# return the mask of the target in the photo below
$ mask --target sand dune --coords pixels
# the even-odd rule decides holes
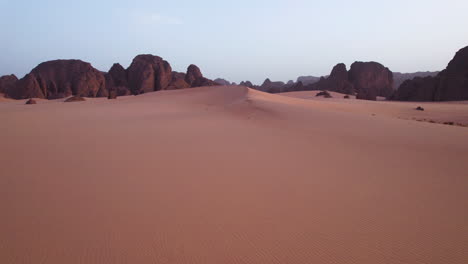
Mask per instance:
[[[468,128],[413,121],[419,117],[468,123],[468,103],[414,103],[372,102],[349,99],[306,99],[289,96],[268,94],[241,87],[222,86],[160,92],[109,100],[95,97],[84,102],[39,101],[37,105],[24,105],[25,100],[0,102],[1,131],[0,175],[0,263],[348,263],[466,263],[468,259],[468,176]],[[412,109],[418,105],[425,107],[424,113]]]
[[[330,92],[333,98],[316,97],[317,91],[302,91],[300,92],[291,92],[279,94],[287,97],[319,101],[314,103],[316,107],[321,106],[331,110],[335,110],[365,114],[382,115],[395,118],[437,123],[452,122],[459,125],[468,126],[468,101],[450,102],[404,102],[392,101],[378,102],[372,101],[356,100],[354,95],[349,99],[343,99],[344,94],[334,92]],[[423,107],[426,111],[414,111],[417,106]]]

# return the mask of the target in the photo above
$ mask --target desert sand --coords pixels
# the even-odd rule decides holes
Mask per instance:
[[[25,100],[0,102],[1,140],[0,163],[0,263],[247,263],[360,263],[463,264],[468,262],[468,128],[413,120],[421,119],[468,124],[468,104],[463,102],[445,103],[373,102],[342,98],[335,94],[329,99],[314,98],[315,92],[297,92],[279,95],[268,94],[241,87],[222,86],[158,92],[109,100],[102,98],[88,98],[86,102],[65,103],[61,100],[38,100],[38,105],[24,105]],[[425,112],[413,110],[420,105],[425,108]]]

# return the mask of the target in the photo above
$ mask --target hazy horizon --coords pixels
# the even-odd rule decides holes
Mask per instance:
[[[112,64],[118,62],[126,68],[137,54],[152,54],[160,56],[170,63],[174,71],[185,71],[189,64],[195,64],[200,67],[204,75],[212,79],[221,78],[236,82],[248,80],[260,85],[266,77],[274,81],[288,81],[302,75],[320,76],[329,74],[335,64],[342,62],[349,67],[353,61],[377,61],[396,72],[437,71],[444,69],[449,61],[460,48],[468,45],[468,35],[462,31],[468,27],[468,21],[464,15],[468,7],[467,1],[451,0],[441,5],[439,1],[396,1],[382,3],[366,0],[350,2],[333,0],[326,3],[311,1],[250,1],[242,0],[235,3],[222,3],[218,1],[173,1],[169,2],[142,0],[130,2],[124,1],[101,1],[97,3],[87,0],[76,2],[49,0],[39,2],[0,0],[0,8],[5,11],[0,18],[4,36],[0,44],[0,75],[15,74],[21,78],[39,63],[56,59],[79,59],[89,62],[98,70],[108,71]]]

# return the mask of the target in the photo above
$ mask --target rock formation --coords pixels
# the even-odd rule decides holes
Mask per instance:
[[[307,86],[303,86],[305,85],[300,81],[299,82],[293,83],[294,84],[288,86],[284,88],[283,87],[283,92],[289,92],[298,91],[302,91],[307,90]]]
[[[11,74],[13,75],[7,75],[0,77],[0,93],[2,93],[7,94],[9,90],[13,89],[15,86],[18,80],[18,79],[15,75]]]
[[[302,82],[302,84],[306,86],[312,84],[313,84],[317,82],[321,79],[320,77],[310,76],[301,76],[297,78],[297,82],[296,83]]]
[[[417,77],[411,80],[407,80],[401,84],[398,90],[392,98],[393,99],[404,101],[434,101],[434,93],[437,86],[437,82],[436,78],[428,76],[429,77]]]
[[[185,82],[190,85],[188,86],[191,87],[212,86],[219,85],[213,81],[208,79],[203,76],[198,66],[192,64],[188,67],[187,72],[185,78]]]
[[[165,90],[169,85],[172,80],[172,69],[169,63],[160,57],[152,55],[137,55],[133,60],[131,64],[127,70],[127,74],[129,86],[133,94],[138,94],[162,90]]]
[[[401,85],[404,81],[413,79],[417,77],[426,77],[430,76],[432,77],[436,76],[439,72],[438,71],[434,72],[427,71],[425,72],[403,73],[397,72],[393,72],[394,86],[394,90],[397,90]]]
[[[434,101],[468,100],[468,46],[458,51],[454,57],[449,63],[446,69],[437,75],[439,80],[434,94]]]
[[[226,80],[221,78],[218,78],[213,81],[217,83],[220,85],[233,85],[232,83]]]
[[[159,57],[151,55],[138,55],[126,71],[120,64],[115,64],[106,75],[106,86],[109,91],[113,90],[117,91],[117,96],[121,96],[131,94],[140,94],[153,91],[181,89],[193,87],[218,85],[216,83],[204,77],[198,67],[194,65],[189,66],[186,74],[178,72],[172,71],[170,64],[166,61]]]
[[[348,94],[354,94],[354,86],[349,80],[348,72],[345,64],[341,63],[333,67],[330,75],[326,78],[321,78],[317,83],[313,84],[316,90],[328,90]]]
[[[395,100],[408,101],[443,101],[464,100],[468,100],[468,46],[458,51],[452,60],[448,64],[447,68],[434,77],[427,77],[423,78],[417,77],[411,80],[405,81],[399,88],[391,98]]]
[[[328,90],[348,94],[357,94],[357,99],[376,100],[377,96],[390,97],[393,92],[393,76],[391,70],[376,62],[356,62],[351,65],[351,68],[348,72],[345,64],[341,63],[336,65],[332,70],[331,74],[326,78],[322,78],[317,83],[313,84],[314,90]]]
[[[110,94],[111,93],[115,93],[115,96],[121,96],[130,95],[131,93],[128,82],[127,73],[125,69],[118,63],[115,63],[111,68],[107,74],[105,74],[106,83],[106,87]]]
[[[332,98],[331,94],[327,91],[322,91],[318,93],[317,92],[316,97],[324,96],[322,97],[326,98]]]
[[[103,73],[95,69],[89,63],[78,60],[58,60],[41,63],[22,79],[18,80],[14,75],[0,77],[0,93],[4,93],[8,97],[17,99],[38,98],[54,99],[67,97],[73,95],[80,97],[106,97],[110,94],[110,98],[134,94],[171,89],[179,89],[202,86],[212,86],[218,84],[204,77],[198,67],[190,64],[186,74],[172,71],[170,64],[161,58],[153,55],[137,55],[127,70],[117,63],[112,66],[108,73]]]
[[[177,72],[173,72],[172,75],[172,79],[171,83],[167,89],[170,90],[179,89],[190,88],[190,85],[185,81],[186,75],[185,73]]]
[[[267,92],[270,93],[278,93],[282,92],[282,88],[286,85],[285,84],[284,82],[277,81],[279,82],[273,82],[269,79],[267,78],[264,82],[258,89],[261,91]]]
[[[250,88],[252,88],[255,86],[251,83],[253,82],[247,81],[240,81],[242,82],[238,85],[243,86]]]
[[[88,97],[100,97],[107,96],[107,90],[105,86],[105,79],[103,74],[94,68],[89,63],[78,60],[56,60],[42,63],[35,68],[23,78],[16,83],[15,87],[9,90],[7,96],[17,99],[34,98],[44,98],[53,99],[65,97],[73,95]]]
[[[380,64],[376,62],[356,62],[351,65],[350,71],[348,73],[349,81],[353,84],[357,99],[376,100],[377,96],[390,97],[393,93],[393,76],[391,71],[387,68]]]
[[[113,90],[109,90],[111,91],[108,91],[108,97],[106,97],[110,100],[111,99],[117,99],[117,91]]]

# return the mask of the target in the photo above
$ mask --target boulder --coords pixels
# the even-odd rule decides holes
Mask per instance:
[[[117,99],[117,92],[116,90],[112,90],[108,92],[108,97],[109,101],[111,99]]]
[[[332,98],[331,94],[327,91],[322,91],[318,93],[317,92],[316,97],[324,96],[322,97],[326,98]]]
[[[37,102],[33,99],[32,98],[28,100],[28,102],[27,100],[25,104],[28,105],[37,104]]]

